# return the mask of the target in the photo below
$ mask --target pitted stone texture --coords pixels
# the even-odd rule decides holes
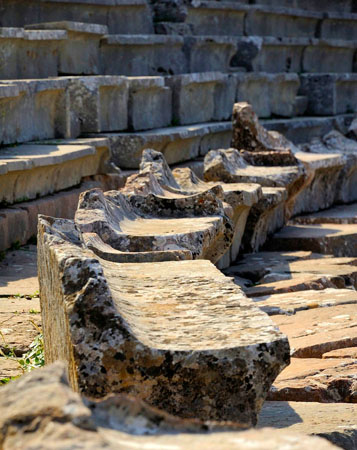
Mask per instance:
[[[244,259],[235,266],[233,266],[226,272],[230,275],[236,275],[250,280],[257,285],[246,290],[247,295],[251,297],[260,297],[275,294],[279,294],[310,290],[322,290],[328,288],[343,289],[352,287],[356,289],[357,283],[356,259],[347,257],[340,258],[336,258],[319,254],[313,254],[307,251],[287,252],[263,252],[256,254],[246,255]]]
[[[269,427],[278,428],[301,433],[323,437],[339,447],[348,450],[356,449],[357,443],[357,427],[355,418],[357,414],[357,405],[351,404],[327,404],[312,402],[273,402],[267,401],[263,406],[259,419],[258,428]]]
[[[137,395],[149,402],[181,417],[220,420],[232,420],[255,423],[256,415],[273,380],[289,360],[289,347],[286,339],[273,325],[269,318],[251,303],[236,286],[207,261],[185,261],[143,264],[117,264],[102,260],[101,264],[93,258],[93,254],[80,246],[79,235],[70,221],[40,218],[39,235],[39,268],[41,303],[44,320],[45,350],[48,363],[59,358],[68,361],[71,384],[89,395],[99,397],[111,392],[123,392]]]
[[[357,255],[357,226],[349,224],[345,225],[333,224],[322,224],[320,225],[293,225],[287,226],[276,234],[266,246],[266,250],[283,250],[294,251],[300,250],[313,251],[317,253],[328,254],[332,254],[339,257],[348,256],[352,257]]]
[[[321,359],[309,358],[305,359],[297,358],[292,358],[290,366],[284,370],[276,380],[269,393],[268,399],[276,401],[297,401],[310,402],[333,403],[357,403],[356,393],[357,383],[356,377],[357,360],[351,359]]]
[[[0,422],[0,442],[5,450],[17,448],[35,448],[41,450],[47,450],[50,444],[52,449],[79,448],[94,450],[103,449],[112,450],[120,448],[174,448],[178,450],[189,448],[213,450],[219,448],[225,450],[246,448],[248,446],[254,450],[259,450],[266,445],[272,450],[278,450],[282,448],[289,450],[304,450],[311,447],[317,450],[331,450],[337,448],[325,440],[284,431],[269,429],[241,431],[243,425],[235,423],[222,424],[177,418],[149,406],[137,399],[123,395],[112,396],[101,402],[87,401],[71,391],[66,380],[64,367],[57,363],[27,375],[3,388],[0,397],[0,402],[3,413]],[[207,430],[225,432],[206,433]],[[38,401],[33,402],[34,395]]]
[[[304,311],[299,311],[295,314],[291,316],[281,315],[276,315],[272,318],[279,328],[283,332],[288,336],[291,347],[291,356],[299,358],[321,358],[324,353],[338,349],[355,346],[357,345],[357,312],[356,303],[320,308]]]
[[[291,223],[296,224],[308,225],[313,224],[327,224],[331,223],[336,224],[357,224],[357,204],[355,203],[349,205],[343,205],[334,207],[327,210],[322,211],[307,215],[299,216],[292,219]]]
[[[355,191],[355,186],[357,179],[357,142],[353,139],[349,139],[342,134],[337,130],[333,130],[320,138],[315,138],[309,143],[302,146],[302,149],[309,152],[328,155],[339,154],[343,161],[343,165],[338,175],[337,186],[335,181],[330,181],[335,190],[335,202],[342,203],[347,203],[357,200],[357,195]],[[330,197],[332,193],[329,192]]]
[[[178,197],[169,198],[151,193],[146,196],[140,195],[131,195],[128,199],[118,191],[111,191],[104,193],[99,190],[92,190],[81,194],[77,211],[75,215],[75,221],[82,233],[87,246],[97,254],[105,259],[120,262],[160,261],[176,259],[206,258],[215,262],[223,255],[230,245],[233,231],[229,219],[225,216],[222,204],[212,192],[202,196]]]
[[[298,164],[293,154],[297,149],[292,142],[288,141],[284,136],[274,131],[268,131],[259,123],[258,119],[251,106],[245,102],[234,104],[233,111],[233,130],[232,147],[247,152],[247,156],[253,161],[258,157],[257,165],[285,165],[289,166]]]
[[[289,315],[294,314],[298,311],[349,304],[353,305],[357,304],[357,292],[353,289],[337,289],[330,288],[322,290],[308,290],[297,292],[263,296],[252,298],[263,311],[270,315]]]

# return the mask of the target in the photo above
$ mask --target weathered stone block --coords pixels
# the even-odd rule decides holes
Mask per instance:
[[[64,21],[59,22],[48,22],[36,24],[26,25],[24,29],[37,30],[65,30],[67,33],[67,39],[62,41],[59,50],[59,61],[58,74],[89,75],[93,75],[100,74],[100,54],[99,43],[102,36],[108,34],[108,29],[105,25],[90,24],[78,22]],[[82,55],[86,55],[85,59]]]
[[[102,69],[104,74],[111,75],[144,76],[184,73],[190,72],[187,62],[187,59],[183,52],[183,37],[179,36],[155,35],[109,35],[101,40],[101,47]]]
[[[128,106],[129,114],[129,128],[135,130],[142,130],[158,128],[169,126],[172,122],[172,92],[170,88],[165,86],[165,82],[163,77],[129,77],[129,102]]]
[[[142,151],[146,148],[151,148],[163,153],[169,164],[173,164],[184,161],[193,159],[198,156],[206,154],[211,148],[219,148],[223,146],[228,146],[231,139],[231,132],[232,126],[230,122],[219,122],[217,123],[207,123],[188,126],[171,127],[148,131],[132,133],[105,134],[110,142],[113,162],[121,168],[128,169],[137,169],[140,163]]]
[[[301,85],[300,92],[308,97],[309,101],[307,111],[310,115],[332,115],[357,112],[357,96],[356,92],[357,78],[356,74],[301,74]]]
[[[69,111],[68,99],[66,91],[67,84],[67,80],[63,79],[50,79],[46,80],[24,80],[14,81],[10,80],[5,84],[0,84],[0,142],[7,144],[18,143],[40,139],[67,137],[70,132],[68,125],[67,119]]]
[[[118,264],[93,258],[94,255],[81,247],[80,236],[72,223],[68,221],[40,218],[39,233],[39,275],[47,361],[61,359],[67,362],[72,385],[87,395],[101,397],[110,392],[131,393],[180,417],[256,422],[256,415],[262,404],[265,393],[276,376],[289,360],[289,348],[287,340],[272,325],[270,319],[250,302],[238,288],[207,261],[179,261],[145,264]],[[211,292],[215,292],[213,320]],[[155,313],[159,306],[160,321]],[[193,320],[187,321],[189,311]]]
[[[186,72],[192,73],[199,72],[206,72],[213,71],[228,72],[230,67],[232,58],[237,50],[237,42],[234,37],[224,36],[188,36],[184,38],[184,50],[188,63]],[[173,73],[186,73],[182,70],[178,72]]]
[[[315,12],[286,8],[280,7],[273,7],[255,6],[250,8],[245,20],[245,29],[246,35],[260,36],[293,37],[314,37],[316,28],[318,23],[322,18],[322,14]]]
[[[311,39],[302,56],[302,63],[301,70],[297,72],[324,73],[334,72],[337,73],[346,73],[353,72],[353,61],[355,50],[355,43],[353,42],[337,40]]]
[[[91,77],[81,77],[68,79],[69,106],[71,121],[74,129],[78,129],[83,133],[98,133],[108,131],[118,131],[127,129],[128,125],[128,103],[129,93],[128,82],[125,77],[115,76],[95,76]]]
[[[0,182],[1,190],[0,202],[5,202],[11,204],[15,202],[24,201],[24,194],[27,200],[55,192],[80,184],[82,177],[101,173],[109,157],[108,147],[98,147],[87,145],[50,145],[30,144],[2,150],[2,160]]]
[[[351,10],[346,13],[327,12],[321,24],[320,33],[321,38],[332,39],[341,39],[354,41],[357,37],[357,14],[351,14]]]

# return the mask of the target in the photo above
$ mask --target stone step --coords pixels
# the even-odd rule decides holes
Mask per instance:
[[[190,160],[207,153],[212,148],[228,147],[231,141],[232,127],[231,122],[213,122],[193,125],[170,127],[134,133],[104,133],[100,135],[92,135],[97,137],[104,136],[110,141],[112,158],[115,164],[124,169],[137,169],[140,163],[142,151],[147,148],[151,148],[158,151],[162,152],[169,164],[173,164],[184,161]]]
[[[47,0],[39,2],[35,0],[3,0],[1,6],[0,17],[0,27],[22,27],[26,25],[43,22],[62,21],[71,21],[100,24],[107,26],[111,33],[153,33],[153,26],[151,16],[148,4],[145,0],[97,0],[93,1],[83,0]]]
[[[332,115],[356,112],[357,108],[356,104],[357,102],[356,90],[357,84],[357,74],[300,74],[301,84],[300,93],[308,98],[308,103],[306,113],[310,115]]]
[[[321,12],[309,10],[305,8],[294,8],[281,5],[276,6],[268,5],[248,5],[232,1],[212,1],[188,2],[186,7],[182,7],[179,15],[176,6],[168,2],[166,6],[154,7],[154,18],[156,32],[160,34],[174,34],[213,35],[252,36],[263,36],[312,38],[319,37],[326,39],[338,39],[355,40],[357,32],[357,15],[346,12]],[[174,26],[170,26],[170,22],[175,23],[179,22],[181,30]]]
[[[280,7],[280,6],[298,8],[310,11],[333,12],[342,12],[349,13],[355,10],[354,0],[325,0],[322,4],[320,0],[253,0],[253,3],[258,4]]]
[[[232,67],[243,67],[250,71],[275,73],[280,72],[307,73],[347,73],[354,72],[354,56],[356,49],[355,43],[352,41],[332,39],[322,39],[291,37],[267,37],[251,36],[245,37],[237,38],[237,45],[238,50],[231,62]]]
[[[236,100],[250,100],[257,111],[257,115],[266,117],[276,113],[282,116],[291,116],[294,110],[299,81],[296,74],[225,74],[218,72],[208,72],[172,76],[141,77],[105,76],[62,77],[46,79],[0,81],[0,142],[5,145],[36,140],[59,138],[75,138],[82,133],[97,133],[115,131],[133,130],[137,131],[165,127],[175,124],[182,125],[204,122],[230,120],[232,107]],[[264,102],[262,96],[257,94],[262,90],[271,93]]]
[[[0,204],[9,204],[34,199],[78,185],[83,177],[107,173],[110,154],[107,140],[103,139],[88,140],[87,145],[71,142],[61,145],[52,144],[34,143],[0,149],[0,183],[1,189]]]
[[[311,448],[318,450],[333,450],[339,448],[322,438],[309,436],[305,434],[270,428],[243,431],[248,427],[243,423],[222,423],[178,418],[150,406],[142,400],[122,394],[101,401],[87,400],[72,391],[67,380],[65,366],[60,363],[56,363],[12,382],[1,389],[0,404],[3,412],[0,425],[4,428],[3,437],[4,447],[24,448],[28,446],[47,447],[50,440],[52,446],[63,447],[63,430],[70,430],[65,437],[66,447],[73,448],[79,444],[85,449],[114,450],[118,448],[118,443],[125,448],[159,448],[183,450],[189,448],[204,448],[208,450],[237,450],[249,446],[251,450],[293,448],[297,450],[304,450]],[[337,405],[333,410],[333,405],[329,405],[332,413],[329,423],[335,425],[340,412],[345,423],[336,433],[336,442],[340,444],[340,436],[346,439],[342,442],[355,442],[351,417],[354,411],[351,404],[344,412]],[[25,431],[23,427],[17,426],[20,414],[26,417],[29,423],[37,422],[37,426]],[[328,439],[331,431],[323,427]],[[350,427],[352,438],[348,439],[347,434]],[[34,394],[38,397],[38,401],[32,402]],[[10,407],[8,398],[12,400]],[[320,429],[315,426],[313,430]],[[91,424],[90,430],[87,423]]]
[[[357,431],[355,418],[357,413],[357,405],[353,404],[305,402],[281,401],[277,402],[267,401],[264,404],[258,420],[258,428],[270,427],[284,429],[309,435],[315,435],[323,437],[339,447],[347,450],[351,450],[357,447]]]
[[[309,225],[326,224],[357,224],[357,205],[355,202],[354,204],[337,206],[324,211],[318,212],[313,214],[295,217],[291,222],[293,224]]]
[[[356,302],[352,304],[340,304],[337,306],[318,308],[297,312],[293,315],[275,315],[271,317],[273,321],[283,333],[287,335],[291,346],[291,356],[295,358],[321,358],[324,353],[334,350],[351,347],[357,345],[357,313]],[[336,290],[338,294],[340,290]]]
[[[279,232],[266,244],[266,248],[272,250],[286,250],[290,251],[301,250],[310,250],[317,253],[328,254],[332,254],[336,256],[357,256],[357,225],[323,224],[320,225],[293,225],[287,226]]]
[[[292,358],[290,366],[282,372],[275,381],[269,393],[268,399],[274,401],[289,401],[331,403],[356,403],[356,384],[355,376],[357,368],[357,360],[351,359],[327,359],[309,358],[305,359],[299,358]]]
[[[349,257],[337,258],[314,253],[310,251],[299,251],[291,252],[284,250],[245,255],[243,259],[232,266],[225,272],[229,275],[249,280],[252,286],[245,289],[246,294],[256,301],[269,302],[268,296],[274,295],[271,302],[274,302],[275,294],[288,294],[293,292],[312,291],[316,293],[316,303],[321,290],[328,288],[339,289],[356,288],[357,281],[356,259]],[[296,294],[297,300],[301,298],[300,294]],[[294,304],[293,298],[289,304]],[[340,291],[336,291],[337,298]],[[264,302],[260,305],[264,309]],[[311,294],[302,294],[304,297]],[[296,302],[300,304],[300,300]]]
[[[47,363],[59,358],[67,362],[72,383],[88,396],[101,397],[113,391],[138,395],[149,403],[180,417],[207,420],[231,420],[254,424],[267,388],[289,360],[289,349],[287,340],[273,325],[269,318],[244,296],[243,292],[221,273],[208,261],[167,261],[163,263],[135,264],[119,264],[93,257],[93,253],[80,247],[80,234],[75,231],[73,222],[42,217],[39,226],[39,273],[41,296],[41,308],[47,319],[43,325],[47,358]],[[77,320],[71,320],[71,311],[64,321],[58,322],[59,314],[63,319],[69,297]],[[85,345],[77,347],[74,340],[79,332],[85,339]],[[65,283],[56,288],[47,280],[54,276]],[[210,374],[209,380],[201,376],[208,370]]]
[[[94,188],[100,188],[104,190],[118,189],[121,185],[122,181],[121,177],[113,174],[108,175],[98,175],[93,177],[85,178],[77,187],[60,192],[30,201],[23,201],[11,206],[0,208],[0,251],[6,250],[12,247],[26,244],[27,242],[36,238],[37,230],[37,220],[38,214],[42,214],[57,217],[73,219],[78,203],[79,195],[86,190]],[[21,286],[17,288],[17,292],[10,292],[13,294],[21,293],[30,294],[34,293],[22,292]],[[0,297],[2,291],[0,287]]]

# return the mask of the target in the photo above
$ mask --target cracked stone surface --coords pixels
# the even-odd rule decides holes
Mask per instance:
[[[276,315],[272,317],[273,320],[282,332],[288,336],[291,349],[291,356],[301,358],[321,358],[324,353],[343,348],[352,347],[357,345],[357,308],[355,303],[301,311],[291,316],[281,315]]]
[[[315,435],[323,437],[339,447],[347,450],[357,448],[357,426],[356,422],[357,410],[357,405],[351,404],[326,404],[314,402],[286,402],[282,401],[276,402],[267,401],[264,405],[258,421],[258,428],[268,427],[289,429],[289,431]]]
[[[98,258],[83,245],[80,234],[72,221],[41,217],[39,228],[39,275],[46,357],[48,362],[60,359],[67,361],[71,385],[90,396],[101,397],[110,392],[131,393],[170,413],[186,418],[199,418],[203,420],[231,420],[254,424],[269,387],[277,375],[289,363],[289,346],[286,338],[277,329],[267,315],[258,309],[231,280],[227,278],[208,261],[168,261],[163,263],[119,264]]]
[[[248,448],[259,450],[265,446],[272,450],[304,450],[309,447],[318,450],[331,450],[337,448],[326,440],[316,437],[311,437],[298,433],[267,428],[259,430],[241,431],[244,427],[237,423],[227,423],[201,422],[197,420],[181,419],[149,406],[142,401],[126,395],[111,396],[101,401],[93,401],[82,398],[71,390],[66,379],[64,366],[57,363],[42,369],[35,371],[1,388],[0,395],[1,416],[0,421],[0,442],[4,450],[31,448],[42,450],[52,449],[75,448],[98,450],[103,449],[113,450],[118,448],[185,449],[190,448],[214,450],[218,448],[222,450]],[[32,401],[36,395],[36,402]]]
[[[298,150],[293,143],[288,140],[281,134],[275,131],[268,131],[260,124],[258,118],[254,112],[252,106],[245,102],[235,103],[233,109],[233,130],[232,147],[240,150],[244,150],[244,156],[254,165],[280,166],[289,165],[296,165],[297,161],[293,153]]]
[[[290,366],[284,370],[276,380],[269,393],[268,399],[276,401],[300,401],[304,402],[339,403],[357,403],[357,382],[356,378],[357,360],[353,359],[342,359],[292,358]]]

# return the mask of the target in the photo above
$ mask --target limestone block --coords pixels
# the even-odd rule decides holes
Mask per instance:
[[[128,82],[125,77],[115,76],[94,76],[92,77],[81,77],[68,79],[68,88],[72,126],[79,129],[81,133],[98,133],[108,131],[118,131],[127,129],[128,125],[128,101],[129,93]]]
[[[347,360],[304,358],[292,358],[291,365],[278,377],[269,394],[269,400],[281,401],[310,401],[324,403],[356,403],[356,381],[355,377],[357,365],[357,361],[352,359]]]
[[[184,22],[191,27],[194,35],[204,35],[208,36],[213,35],[223,35],[227,36],[232,35],[244,35],[244,21],[248,7],[234,2],[206,1],[201,1],[199,2],[190,2],[187,8],[187,15]]]
[[[319,73],[333,72],[338,73],[346,73],[353,72],[353,61],[355,50],[355,42],[338,40],[312,39],[303,54],[302,61],[302,72]]]
[[[183,52],[183,37],[179,36],[157,35],[146,35],[108,35],[101,40],[101,47],[102,69],[104,74],[111,75],[141,76],[186,73],[190,71],[187,63],[187,59]]]
[[[189,73],[214,71],[229,72],[232,57],[233,57],[237,50],[237,42],[234,37],[226,36],[188,36],[184,38],[184,50],[188,61],[187,72]],[[182,70],[179,72],[174,73],[186,73]]]
[[[98,147],[87,145],[51,145],[30,144],[19,146],[15,148],[10,147],[2,150],[2,160],[0,181],[1,191],[0,202],[11,203],[32,199],[78,185],[84,176],[94,175],[102,172],[102,168],[109,157],[108,147]]]
[[[0,26],[4,26],[21,27],[25,25],[43,22],[64,21],[72,21],[103,25],[108,26],[110,33],[131,33],[136,34],[153,32],[153,26],[150,11],[146,0],[122,0],[119,2],[115,0],[98,0],[94,1],[80,0],[74,2],[71,0],[47,0],[39,2],[36,0],[3,0],[1,13]]]
[[[307,113],[314,115],[332,115],[355,112],[357,110],[356,103],[357,102],[356,91],[357,77],[353,74],[301,74],[301,93],[309,98]]]
[[[257,413],[263,402],[265,393],[276,376],[289,360],[289,347],[286,338],[273,326],[269,318],[252,304],[237,287],[207,261],[176,261],[146,264],[118,264],[102,259],[98,261],[93,254],[81,246],[79,235],[72,222],[41,217],[39,228],[39,269],[42,312],[46,318],[44,328],[47,363],[59,358],[67,362],[72,385],[87,395],[101,397],[110,392],[121,392],[136,395],[148,402],[180,417],[207,420],[230,420],[255,423]],[[49,283],[49,277],[55,279],[56,283]],[[215,299],[210,298],[211,292],[215,292]]]
[[[148,195],[152,193],[167,197],[198,196],[202,205],[205,201],[205,207],[201,214],[214,213],[207,203],[212,193],[225,202],[222,206],[224,207],[224,211],[231,220],[233,229],[233,240],[232,244],[217,264],[221,267],[228,267],[231,261],[235,260],[238,254],[242,237],[245,227],[246,220],[250,209],[261,197],[261,190],[260,185],[239,183],[233,184],[217,183],[213,182],[209,183],[201,181],[189,168],[177,168],[172,173],[162,154],[151,149],[147,149],[143,151],[139,174],[128,177],[125,187],[120,191],[129,196],[133,194]]]
[[[165,84],[172,89],[173,95],[173,122],[184,125],[193,123],[206,122],[216,119],[218,120],[227,119],[227,110],[230,104],[234,104],[234,93],[233,89],[229,89],[229,79],[226,75],[216,72],[208,72],[204,73],[199,73],[180,75],[165,78]],[[216,100],[217,94],[224,97]],[[228,101],[228,105],[224,105],[224,101]],[[224,110],[220,111],[223,106]],[[231,97],[229,100],[229,93]]]
[[[255,255],[247,255],[241,262],[229,269],[228,273],[249,279],[257,285],[246,289],[246,294],[251,297],[261,297],[279,294],[301,292],[315,292],[316,301],[309,306],[319,305],[318,299],[321,291],[332,287],[335,293],[334,301],[338,304],[340,291],[343,296],[343,289],[355,289],[357,277],[357,272],[354,257],[335,258],[319,254],[314,254],[309,251],[271,251],[269,252],[262,252]],[[335,304],[331,301],[328,305]],[[294,299],[290,299],[293,305]]]
[[[351,10],[346,13],[329,12],[325,15],[324,19],[321,24],[320,33],[320,37],[328,39],[333,39],[356,40],[357,36],[357,14],[351,14]]]
[[[0,79],[16,79],[45,78],[58,75],[59,52],[58,49],[59,45],[68,38],[66,31],[56,30],[32,31],[26,31],[21,28],[0,28],[0,35],[1,48],[0,53]]]
[[[275,235],[271,241],[267,246],[268,249],[280,250],[284,249],[289,250],[311,250],[317,253],[330,254],[337,256],[357,256],[357,239],[356,226],[348,224],[347,225],[331,224],[322,224],[320,225],[294,225],[288,226]]]
[[[65,137],[69,134],[67,119],[69,111],[67,94],[66,92],[67,80],[56,78],[58,79],[38,80],[10,80],[5,84],[0,83],[0,142],[6,144],[19,143],[39,139],[43,139]]]
[[[170,88],[165,85],[164,77],[128,77],[129,87],[129,102],[128,106],[129,120],[129,128],[135,130],[143,130],[164,127],[171,125],[172,121],[172,93]]]
[[[270,166],[281,165],[296,165],[297,161],[293,154],[299,149],[291,142],[282,135],[277,132],[271,131],[267,131],[260,123],[251,105],[245,102],[235,103],[233,110],[233,130],[232,147],[243,151],[246,159],[256,165],[266,165]]]
[[[169,198],[153,193],[145,196],[132,194],[129,199],[118,191],[110,191],[104,194],[99,190],[93,190],[83,194],[80,198],[75,218],[76,224],[82,232],[85,240],[93,252],[101,256],[108,254],[112,261],[126,262],[157,261],[198,258],[211,259],[214,263],[223,255],[231,243],[232,235],[232,226],[225,214],[221,203],[214,195],[210,195],[182,198],[176,197]]]
[[[254,450],[259,450],[264,447],[274,450],[285,448],[300,450],[311,448],[318,450],[330,450],[338,448],[321,438],[307,436],[305,426],[309,424],[314,427],[307,432],[316,432],[340,446],[341,442],[355,442],[353,428],[354,405],[330,405],[304,404],[318,409],[319,424],[310,424],[311,408],[303,409],[293,403],[278,405],[274,402],[264,406],[264,416],[260,420],[272,421],[275,428],[277,417],[296,429],[305,434],[271,428],[243,431],[246,427],[240,423],[225,424],[178,418],[150,406],[139,399],[125,395],[113,395],[102,401],[88,401],[72,391],[68,385],[63,364],[57,363],[26,375],[4,387],[1,392],[0,402],[3,413],[0,424],[1,428],[1,439],[5,450],[30,446],[43,450],[47,448],[49,441],[54,448],[80,446],[88,450],[101,449],[113,450],[118,448],[118,444],[126,448],[144,447],[159,448],[174,448],[182,450],[191,446],[197,449],[203,448],[210,450],[219,448],[223,450],[244,448],[249,447]],[[337,420],[342,415],[345,424],[334,433],[337,426]],[[303,416],[304,422],[295,424],[296,414]],[[327,424],[321,423],[323,418],[329,419]],[[285,414],[270,415],[282,410]],[[38,398],[38,402],[33,402],[34,395]],[[298,413],[292,414],[293,406]],[[330,417],[325,416],[331,412]]]
[[[109,139],[111,148],[112,159],[120,168],[127,169],[136,169],[139,167],[142,153],[145,148],[151,148],[163,153],[168,163],[173,164],[184,161],[193,159],[200,155],[205,155],[210,148],[219,148],[223,146],[228,146],[231,139],[231,132],[232,126],[230,122],[217,122],[215,123],[206,123],[188,126],[170,127],[147,131],[132,133],[113,133],[104,135]]]
[[[327,308],[328,311],[333,312],[329,308],[333,306],[346,305],[357,305],[357,294],[355,290],[349,289],[338,289],[328,288],[321,290],[308,290],[291,293],[284,293],[257,297],[253,298],[261,309],[269,315],[292,315],[304,310],[311,310],[317,308]],[[341,341],[340,339],[338,346],[340,347]]]
[[[327,210],[318,212],[308,215],[298,216],[293,219],[292,223],[297,224],[321,224],[325,223],[346,224],[357,224],[357,203],[352,203],[354,204],[346,205],[336,206]]]
[[[294,314],[289,316],[283,315],[275,315],[272,319],[288,337],[292,348],[291,352],[291,356],[298,358],[321,358],[324,353],[334,350],[356,346],[357,344],[357,333],[356,329],[357,317],[357,313],[356,302],[347,304],[340,304],[336,306],[299,311]],[[307,329],[308,333],[304,334]]]
[[[270,81],[270,90],[269,94],[271,111],[272,115],[287,117],[292,117],[295,115],[296,99],[300,84],[299,77],[295,74],[277,74],[277,75],[269,77]]]
[[[277,73],[284,72],[300,73],[302,70],[302,59],[305,47],[309,44],[310,40],[307,38],[300,38],[286,37],[282,38],[272,37],[261,38],[260,49],[254,56],[256,57],[250,62],[254,71],[259,72]],[[311,70],[304,69],[308,72]]]
[[[285,203],[287,199],[287,192],[285,188],[262,187],[262,197],[257,204],[252,206],[247,219],[245,232],[242,239],[242,252],[256,252],[262,247],[269,236],[284,226],[285,222]]]
[[[302,188],[296,197],[293,209],[293,215],[297,215],[303,213],[313,212],[328,208],[334,203],[336,194],[339,188],[339,179],[341,171],[345,165],[343,155],[336,153],[323,153],[319,154],[315,153],[299,152],[294,155],[304,165],[306,173],[306,177]]]
[[[343,164],[340,170],[337,183],[333,184],[332,188],[335,189],[335,202],[351,202],[356,200],[355,185],[357,177],[357,157],[356,153],[357,147],[355,140],[349,139],[336,130],[332,130],[320,139],[315,139],[304,146],[302,148],[314,153],[321,153],[326,155],[331,154],[339,154],[343,161]],[[332,190],[329,195],[333,195]]]
[[[62,41],[59,51],[59,65],[58,70],[59,74],[90,75],[100,74],[100,63],[99,42],[102,36],[108,34],[108,30],[107,26],[94,24],[88,24],[80,22],[64,21],[58,21],[54,22],[49,22],[27,25],[26,24],[25,29],[36,30],[66,30],[68,39]],[[85,59],[82,55],[86,55]]]
[[[255,36],[298,37],[314,37],[316,28],[318,23],[322,18],[322,14],[315,12],[280,7],[272,7],[271,7],[258,6],[251,7],[246,17],[245,28],[246,34]]]
[[[357,431],[355,423],[355,419],[357,412],[357,405],[353,404],[330,403],[304,402],[283,402],[265,402],[259,417],[258,427],[289,428],[290,431],[319,436],[324,438],[340,448],[347,449],[351,449],[357,445]]]

